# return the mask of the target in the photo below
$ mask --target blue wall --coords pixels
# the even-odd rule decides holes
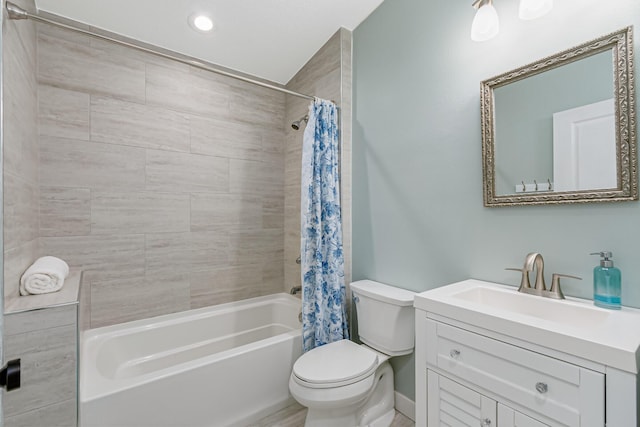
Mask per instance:
[[[640,202],[577,205],[483,208],[479,92],[480,81],[632,24],[637,25],[634,45],[639,46],[640,20],[640,0],[558,0],[551,14],[531,22],[517,19],[517,0],[494,2],[501,19],[500,35],[487,42],[473,43],[468,35],[475,11],[469,1],[386,0],[354,33],[353,240],[353,279],[369,278],[419,292],[471,277],[514,285],[519,283],[518,273],[504,271],[505,267],[521,267],[527,252],[535,251],[544,254],[547,280],[552,272],[582,275],[583,281],[567,281],[562,285],[566,295],[592,298],[592,270],[599,260],[588,253],[610,249],[623,275],[623,304],[640,308]],[[413,399],[414,393],[413,357],[394,359],[397,390]]]

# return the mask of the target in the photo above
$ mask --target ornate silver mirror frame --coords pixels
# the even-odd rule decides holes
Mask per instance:
[[[488,207],[526,205],[598,202],[613,202],[638,200],[638,182],[635,96],[633,65],[633,35],[632,26],[624,29],[500,75],[481,82],[481,120],[482,142],[484,205]],[[494,89],[510,84],[578,60],[609,50],[612,52],[614,81],[615,127],[617,174],[617,188],[613,189],[557,192],[547,191],[501,195],[496,194],[496,177],[495,110]]]

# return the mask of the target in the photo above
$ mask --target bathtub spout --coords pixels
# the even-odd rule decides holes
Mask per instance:
[[[295,295],[299,292],[302,292],[302,287],[300,286],[295,286],[290,289],[290,293],[291,295]]]

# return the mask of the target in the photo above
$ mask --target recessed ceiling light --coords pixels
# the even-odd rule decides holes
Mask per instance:
[[[208,16],[204,14],[197,13],[190,16],[189,19],[189,23],[192,28],[200,32],[209,32],[213,30],[214,26],[212,19]]]

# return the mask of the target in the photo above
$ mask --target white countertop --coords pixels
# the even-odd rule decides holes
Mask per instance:
[[[73,304],[78,304],[79,291],[82,274],[82,270],[70,270],[69,275],[65,280],[63,287],[59,291],[45,294],[30,295],[8,298],[5,304],[5,314],[9,314],[27,311]]]
[[[572,298],[557,300],[517,292],[517,288],[473,279],[467,280],[416,294],[414,304],[416,309],[432,313],[572,355],[611,367],[638,374],[640,363],[640,310],[624,307],[620,310],[610,310],[594,307],[591,300]],[[519,299],[537,310],[526,314],[510,308],[492,306],[490,301],[483,301],[461,298],[459,294],[480,287],[486,287],[505,294],[515,293]],[[584,322],[577,320],[575,315],[585,313]],[[559,314],[566,313],[567,318],[563,319]],[[547,307],[549,315],[544,314]]]

